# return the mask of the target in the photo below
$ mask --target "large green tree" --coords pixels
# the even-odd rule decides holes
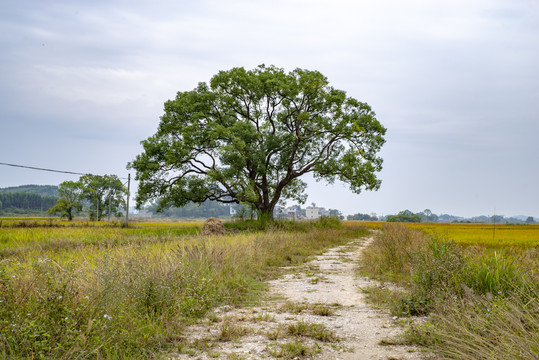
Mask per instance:
[[[127,192],[125,187],[116,175],[106,175],[102,176],[96,175],[88,174],[80,177],[79,182],[82,188],[82,193],[84,198],[89,201],[90,205],[89,210],[90,218],[100,220],[105,216],[114,215],[119,217],[122,216],[121,209],[125,207],[125,199],[124,197]]]
[[[375,174],[382,169],[382,160],[377,154],[384,142],[385,129],[378,121],[369,105],[347,96],[345,92],[329,86],[328,79],[318,72],[299,69],[287,73],[282,69],[262,65],[252,70],[237,68],[220,72],[212,78],[209,84],[201,83],[192,91],[178,92],[175,99],[166,102],[157,133],[142,142],[144,150],[128,167],[135,169],[139,187],[137,197],[137,207],[153,199],[158,199],[159,207],[182,206],[190,202],[201,203],[207,200],[215,200],[226,203],[247,203],[256,208],[262,218],[271,218],[274,207],[280,200],[291,199],[304,203],[306,197],[305,193],[306,183],[300,178],[309,172],[317,181],[322,179],[331,183],[337,180],[347,183],[353,192],[358,193],[363,189],[378,190],[380,183]]]
[[[65,181],[58,186],[58,190],[59,198],[56,204],[51,208],[47,211],[51,214],[60,214],[61,217],[67,217],[69,221],[71,221],[76,211],[82,211],[83,193],[83,188],[81,182],[69,181]]]

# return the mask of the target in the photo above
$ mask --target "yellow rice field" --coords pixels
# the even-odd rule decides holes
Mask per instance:
[[[482,223],[405,223],[408,227],[424,231],[430,235],[451,240],[464,245],[479,245],[489,247],[523,247],[528,248],[535,247],[539,247],[539,224],[502,224]],[[382,227],[383,222],[374,222],[346,221],[344,225],[357,225],[361,224],[370,228],[377,229]]]

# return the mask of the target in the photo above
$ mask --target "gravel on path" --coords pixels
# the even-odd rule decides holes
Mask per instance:
[[[362,251],[373,239],[372,238],[355,240],[345,245],[333,248],[302,266],[288,269],[287,274],[276,280],[270,281],[268,298],[260,306],[236,309],[226,307],[217,309],[209,315],[207,320],[187,328],[183,335],[188,346],[179,354],[172,355],[169,359],[298,359],[305,358],[331,360],[407,360],[422,359],[423,353],[417,348],[399,345],[382,345],[398,337],[403,331],[389,314],[368,305],[363,290],[375,283],[371,280],[358,276],[356,270]]]

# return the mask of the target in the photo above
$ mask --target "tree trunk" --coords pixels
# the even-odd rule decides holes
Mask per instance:
[[[263,222],[270,222],[274,220],[273,215],[273,208],[269,209],[270,208],[266,208],[262,209],[259,209],[258,212],[258,217],[259,221]]]

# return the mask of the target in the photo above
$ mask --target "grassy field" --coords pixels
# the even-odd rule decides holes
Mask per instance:
[[[261,232],[255,222],[230,224],[231,234],[218,237],[200,236],[200,223],[142,223],[129,228],[88,223],[36,224],[32,222],[25,225],[3,223],[0,229],[0,359],[146,359],[159,358],[182,348],[182,328],[197,320],[214,307],[222,305],[243,305],[257,300],[265,280],[277,276],[281,266],[298,264],[329,247],[344,243],[350,238],[367,233],[365,229],[342,227],[337,222],[281,223]]]
[[[476,360],[485,359],[515,359],[530,360],[539,358],[539,253],[537,245],[536,226],[501,225],[500,233],[506,235],[505,240],[492,242],[488,241],[489,226],[469,224],[459,225],[447,224],[436,225],[428,224],[387,224],[382,226],[375,240],[365,253],[361,269],[362,273],[384,281],[395,282],[401,290],[393,290],[389,287],[370,289],[370,299],[389,307],[394,314],[401,317],[418,316],[427,316],[424,320],[414,323],[404,341],[429,347],[443,359]]]
[[[172,223],[168,224],[162,223],[133,223],[130,228],[122,228],[120,223],[114,224],[89,222],[37,221],[18,221],[4,222],[0,228],[0,259],[16,257],[30,259],[38,257],[44,252],[54,252],[63,253],[68,252],[72,249],[101,248],[109,248],[114,246],[156,242],[165,242],[174,240],[177,236],[188,235],[197,235],[200,231],[201,223]]]
[[[373,245],[366,253],[362,272],[380,280],[396,282],[404,291],[370,290],[371,298],[387,304],[397,316],[426,315],[428,319],[411,328],[405,341],[427,346],[446,359],[536,359],[539,355],[539,273],[539,254],[536,225],[497,225],[495,231],[490,224],[431,224],[385,225],[379,222],[343,222],[344,226],[327,219],[316,222],[280,222],[269,227],[248,221],[227,224],[229,234],[221,237],[200,236],[201,222],[150,222],[132,223],[128,229],[119,223],[68,222],[48,219],[2,220],[0,224],[0,359],[42,359],[156,359],[183,348],[182,330],[187,324],[197,321],[213,307],[224,305],[244,305],[256,301],[267,279],[277,277],[281,266],[299,264],[329,247],[345,243],[350,238],[366,234],[366,227],[380,230]]]

